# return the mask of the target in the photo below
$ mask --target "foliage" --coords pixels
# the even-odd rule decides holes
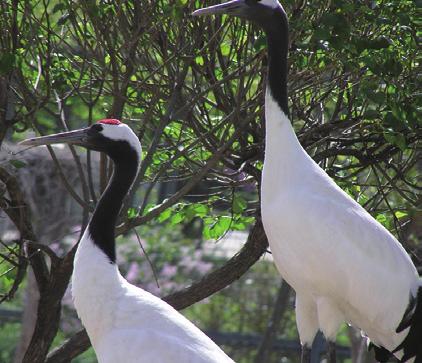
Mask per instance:
[[[126,235],[134,228],[138,229],[160,271],[169,263],[181,260],[183,248],[194,241],[200,251],[202,239],[220,239],[230,230],[248,230],[259,214],[259,184],[264,154],[263,87],[266,65],[265,36],[252,25],[227,17],[193,19],[188,15],[203,3],[182,0],[136,1],[5,0],[0,6],[0,23],[3,35],[0,47],[0,143],[19,141],[33,131],[43,134],[86,126],[105,116],[120,118],[135,129],[144,147],[143,164],[133,193],[124,207],[117,234]],[[418,265],[422,247],[415,234],[420,202],[417,185],[421,111],[418,47],[420,23],[416,13],[420,2],[407,0],[354,1],[350,0],[318,1],[286,0],[283,4],[290,17],[291,31],[289,89],[292,121],[302,144],[313,158],[350,194],[388,228],[398,235]],[[18,153],[0,164],[0,206],[19,234],[18,239],[1,243],[0,292],[5,300],[11,300],[24,278],[28,262],[33,268],[39,289],[45,293],[40,311],[49,311],[51,322],[60,320],[60,311],[50,311],[64,295],[69,279],[74,249],[64,243],[59,260],[54,251],[45,245],[50,237],[38,233],[16,175],[28,168],[25,153]],[[80,226],[86,225],[90,212],[111,172],[109,164],[103,156],[98,171],[94,166],[94,156],[72,148],[70,152],[80,184],[74,185],[61,172],[61,182],[79,206]],[[57,332],[52,324],[51,338],[44,330],[36,330],[25,361],[43,362]],[[215,322],[211,314],[213,307],[244,315],[251,310],[231,304],[223,307],[226,296],[224,291],[209,306],[209,319],[205,308],[200,311],[208,324]],[[158,228],[162,229],[162,243],[152,247],[150,241]],[[228,330],[240,330],[226,315],[221,327]],[[185,284],[186,275],[180,275],[175,288]],[[55,158],[57,150],[50,152],[57,167],[64,164]],[[263,331],[267,313],[256,330]]]

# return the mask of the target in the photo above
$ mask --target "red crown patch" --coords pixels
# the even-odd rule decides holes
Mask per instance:
[[[122,122],[117,119],[103,119],[98,121],[97,122],[97,123],[106,124],[114,125],[118,125]]]

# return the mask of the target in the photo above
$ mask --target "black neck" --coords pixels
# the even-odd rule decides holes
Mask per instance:
[[[93,241],[107,256],[112,264],[116,262],[115,237],[115,227],[122,204],[123,200],[131,186],[136,176],[139,164],[138,157],[134,151],[132,153],[118,160],[114,160],[114,173],[108,185],[96,207],[88,227],[90,235]]]
[[[289,118],[289,113],[287,93],[287,80],[288,72],[287,59],[289,43],[288,36],[288,22],[286,14],[281,9],[274,14],[273,21],[269,22],[268,25],[264,27],[267,37],[268,51],[268,68],[267,83],[272,96],[285,114]]]

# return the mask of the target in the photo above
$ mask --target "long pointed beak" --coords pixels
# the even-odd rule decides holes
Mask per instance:
[[[196,10],[191,14],[194,16],[199,16],[212,14],[216,14],[227,13],[233,15],[241,15],[242,13],[247,7],[245,0],[233,0],[225,3],[212,6]]]
[[[29,146],[33,146],[48,145],[60,143],[75,144],[82,146],[87,146],[87,135],[88,127],[83,129],[76,130],[74,131],[66,132],[45,136],[27,139],[19,143],[19,145]]]

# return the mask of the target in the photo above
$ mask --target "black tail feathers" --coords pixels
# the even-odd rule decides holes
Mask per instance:
[[[408,307],[405,312],[402,321],[396,330],[397,334],[405,329],[410,328],[407,335],[403,341],[393,352],[402,351],[403,355],[401,362],[405,362],[411,358],[415,358],[414,363],[422,363],[422,286],[420,286],[416,297],[411,297]]]
[[[368,350],[374,349],[376,360],[381,363],[385,363],[391,359],[395,352],[402,351],[403,355],[399,362],[404,363],[413,358],[414,358],[414,363],[422,363],[422,286],[420,286],[416,296],[410,296],[409,304],[398,327],[395,332],[399,333],[407,328],[410,328],[408,334],[399,346],[398,346],[391,352],[384,348],[377,346],[373,343],[369,343]]]
[[[393,356],[393,355],[391,352],[384,348],[376,345],[371,342],[370,342],[368,346],[368,350],[374,349],[375,354],[375,358],[377,362],[384,363],[388,362]]]

